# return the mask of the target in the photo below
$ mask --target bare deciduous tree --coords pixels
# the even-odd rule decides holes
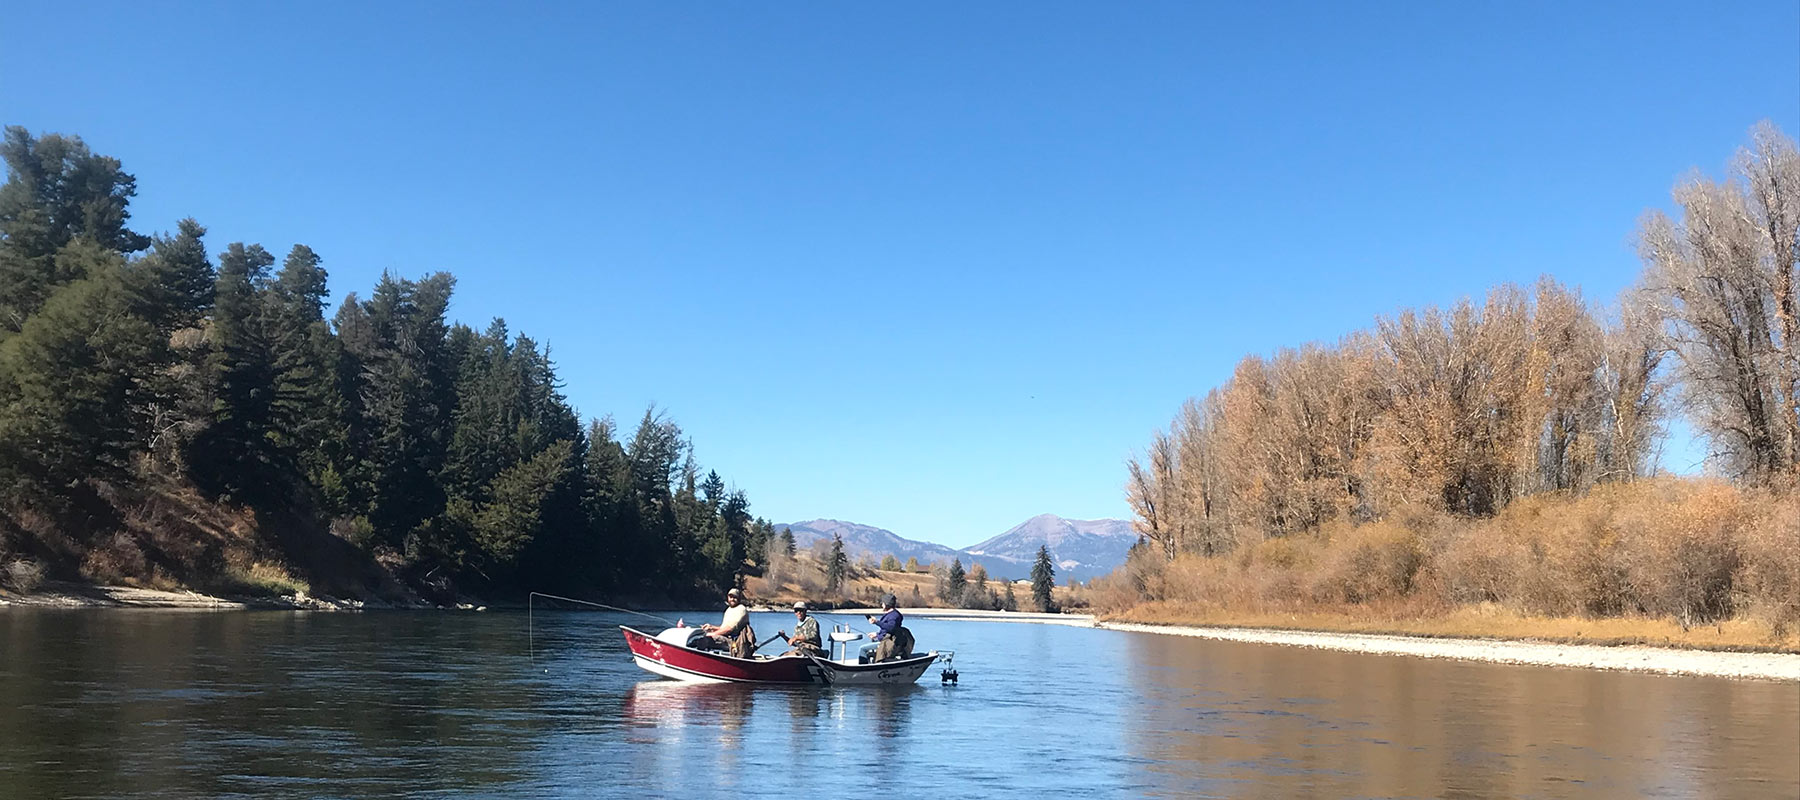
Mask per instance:
[[[1735,159],[1733,179],[1721,183],[1696,175],[1677,186],[1673,195],[1683,214],[1679,223],[1658,211],[1646,215],[1639,228],[1640,251],[1646,263],[1644,282],[1669,326],[1684,403],[1698,429],[1711,440],[1714,462],[1730,474],[1761,484],[1793,476],[1800,457],[1800,321],[1796,320],[1796,276],[1800,266],[1795,225],[1800,225],[1800,160],[1793,141],[1766,122],[1752,131],[1752,145]]]

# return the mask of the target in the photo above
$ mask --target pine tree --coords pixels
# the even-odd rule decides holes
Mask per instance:
[[[439,272],[416,283],[384,275],[370,300],[362,303],[361,313],[348,321],[358,328],[345,338],[346,349],[360,368],[361,422],[367,426],[365,452],[369,479],[368,515],[379,536],[391,544],[401,544],[408,533],[444,508],[445,492],[435,477],[443,466],[455,389],[446,363],[444,318],[454,280]]]
[[[148,283],[147,292],[162,312],[162,318],[167,330],[196,326],[212,307],[216,277],[206,252],[203,238],[207,230],[189,217],[179,222],[177,236],[156,238],[150,255],[141,262]]]
[[[305,245],[295,245],[267,291],[268,337],[273,354],[270,438],[284,461],[298,467],[299,477],[319,490],[328,511],[341,514],[344,502],[341,478],[349,446],[343,392],[338,379],[338,347],[322,314],[327,289],[327,275],[318,256]]]
[[[640,535],[636,497],[625,449],[617,440],[614,421],[610,418],[592,420],[588,428],[584,475],[585,485],[581,500],[585,517],[587,551],[578,557],[601,562],[592,565],[595,572],[614,588],[641,584],[642,573],[634,570],[634,566],[646,563]]]
[[[755,519],[750,529],[750,533],[745,545],[746,553],[752,558],[765,565],[770,541],[775,538],[772,523],[760,517]]]
[[[122,258],[93,244],[72,246],[59,259],[82,258],[90,262],[81,268],[87,277],[59,289],[17,334],[0,343],[0,491],[35,488],[43,493],[56,493],[87,477],[122,477],[130,454],[140,448],[145,437],[144,410],[150,405],[145,393],[159,338],[124,279]]]
[[[1009,580],[1006,583],[1006,588],[1001,607],[1003,611],[1016,612],[1018,608],[1013,582]]]
[[[543,521],[546,509],[558,485],[565,479],[573,465],[571,442],[563,441],[549,446],[529,459],[511,466],[494,479],[490,491],[491,500],[479,508],[474,519],[474,540],[485,559],[500,567],[511,566],[522,550],[543,533]]]
[[[890,572],[897,572],[901,570],[901,565],[897,558],[891,554],[887,554],[882,559],[880,563],[880,570]]]
[[[959,558],[953,560],[946,577],[945,590],[946,594],[943,599],[955,605],[960,605],[967,586],[967,580],[964,568]]]
[[[744,492],[740,490],[731,492],[720,505],[718,513],[729,547],[729,567],[734,574],[739,573],[750,551],[749,546],[751,524],[752,520],[748,512],[748,499]],[[718,473],[714,472],[710,476],[716,477]]]
[[[116,159],[91,153],[81,138],[50,133],[34,138],[21,126],[6,127],[0,152],[8,171],[8,180],[0,188],[0,341],[21,329],[25,323],[60,288],[88,275],[89,259],[58,259],[58,254],[73,241],[84,239],[101,250],[125,256],[146,249],[152,240],[127,229],[129,200],[136,194],[135,178],[124,172]]]
[[[166,356],[152,371],[150,392],[155,399],[148,411],[151,429],[147,445],[153,457],[173,471],[186,471],[182,455],[190,450],[196,437],[209,426],[213,413],[214,393],[209,368],[212,352],[204,326],[213,304],[215,274],[204,245],[205,229],[191,219],[183,219],[176,237],[158,237],[149,256],[135,263],[131,271],[137,290],[151,310],[147,316],[168,346]]]
[[[720,508],[724,500],[725,488],[723,480],[716,471],[709,471],[701,486],[701,495],[705,502],[716,511]]]
[[[843,541],[840,536],[834,533],[833,541],[826,565],[826,591],[830,594],[835,595],[840,592],[843,586],[848,560],[844,551]]]
[[[264,296],[274,258],[260,246],[232,243],[220,257],[212,327],[213,346],[206,373],[215,393],[209,427],[195,440],[190,461],[196,465],[201,485],[213,491],[240,495],[255,502],[274,499],[276,487],[286,465],[271,440],[275,427],[273,403],[275,369]]]
[[[988,576],[985,567],[978,563],[971,565],[967,575],[967,584],[961,598],[961,605],[966,608],[981,609],[991,608],[991,594],[987,586]]]
[[[1053,613],[1057,610],[1053,598],[1053,588],[1055,584],[1055,568],[1046,544],[1041,545],[1031,572],[1033,599],[1042,612]]]
[[[780,537],[783,549],[787,557],[792,558],[796,555],[796,542],[792,532],[791,527],[784,527]]]

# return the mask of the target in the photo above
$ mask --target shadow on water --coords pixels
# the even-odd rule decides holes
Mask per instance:
[[[686,684],[653,678],[631,663],[612,615],[538,613],[533,654],[522,615],[226,613],[7,610],[0,613],[0,797],[258,797],[407,795],[424,797],[753,796],[831,795],[894,789],[933,797],[1032,794],[1252,797],[1800,797],[1800,686],[1406,659],[1048,626],[920,620],[910,623],[924,648],[956,649],[961,685],[939,686],[935,669],[916,686],[849,689]],[[757,615],[754,624],[775,629],[784,617]]]

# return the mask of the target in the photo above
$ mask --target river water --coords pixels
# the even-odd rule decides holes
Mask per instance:
[[[936,668],[912,688],[847,690],[689,685],[655,679],[629,662],[616,626],[631,617],[569,612],[525,614],[68,611],[0,610],[0,797],[318,797],[863,796],[1023,796],[1031,794],[1192,797],[1613,797],[1776,798],[1800,796],[1800,687],[1790,684],[1624,674],[1350,654],[1046,625],[914,620],[920,648],[955,649],[961,684],[942,686]],[[792,625],[791,615],[757,614],[752,623],[764,634]]]

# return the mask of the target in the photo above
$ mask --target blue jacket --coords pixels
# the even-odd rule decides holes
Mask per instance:
[[[879,631],[872,636],[870,640],[879,640],[887,636],[891,636],[902,626],[903,616],[897,609],[887,610],[876,622]]]

